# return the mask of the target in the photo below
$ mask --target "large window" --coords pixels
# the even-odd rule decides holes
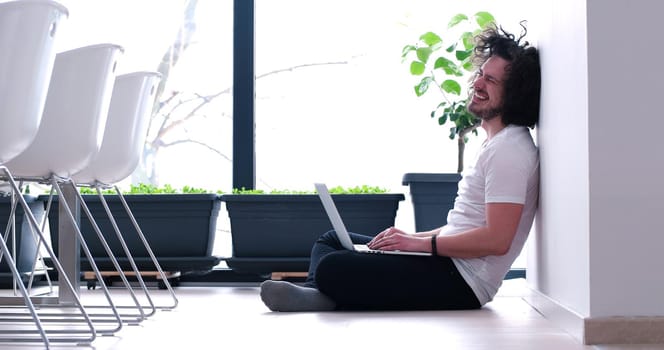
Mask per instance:
[[[408,73],[408,66],[401,62],[401,50],[404,45],[416,42],[420,34],[427,30],[444,30],[446,20],[456,13],[451,9],[431,9],[431,1],[345,1],[314,2],[304,0],[256,1],[256,106],[257,187],[310,189],[315,180],[337,185],[351,186],[364,184],[375,185],[402,192],[401,178],[405,172],[456,172],[456,144],[448,139],[448,128],[439,126],[428,115],[435,103],[432,99],[416,97],[412,89],[417,80]]]
[[[161,186],[168,184],[176,188],[188,186],[213,190],[231,191],[232,184],[232,81],[233,0],[168,1],[158,0],[63,0],[62,4],[68,8],[70,15],[56,44],[59,51],[105,42],[115,43],[124,47],[124,53],[118,63],[116,74],[145,70],[162,72],[165,84],[153,112],[142,159],[134,174],[120,185],[125,188],[131,183],[145,182]],[[230,238],[226,213],[221,211],[214,254],[230,255]]]
[[[450,17],[459,12],[471,14],[479,10],[489,10],[510,29],[518,28],[518,20],[529,19],[525,1],[506,1],[497,6],[495,1],[458,2],[422,0],[346,0],[324,1],[290,0],[255,0],[255,55],[256,187],[263,189],[286,189],[311,190],[313,181],[323,181],[333,185],[351,186],[365,184],[384,187],[392,191],[405,193],[409,190],[401,185],[402,174],[409,172],[456,172],[456,143],[448,138],[449,130],[428,117],[436,99],[414,96],[413,87],[416,82],[400,58],[402,46],[415,42],[424,31],[443,31]],[[118,68],[119,74],[137,70],[158,70],[164,57],[170,61],[166,82],[153,118],[141,166],[130,181],[148,181],[180,187],[186,185],[228,192],[232,190],[232,164],[233,0],[170,1],[156,0],[62,0],[71,12],[59,44],[61,50],[102,42],[113,42],[124,46],[125,53]],[[221,212],[216,253],[230,254],[226,213]],[[406,200],[398,211],[397,224],[407,229],[413,229],[412,209]],[[467,163],[471,161],[480,144],[481,137],[471,139],[466,152]]]
[[[490,11],[508,30],[520,32],[519,20],[530,19],[523,1],[493,2],[482,1],[464,2],[417,0],[384,1],[368,0],[309,1],[304,0],[256,0],[256,143],[257,187],[264,188],[311,190],[313,181],[323,181],[333,185],[352,186],[365,184],[383,187],[395,192],[407,193],[408,188],[401,185],[402,175],[409,172],[456,172],[457,142],[449,140],[449,126],[440,126],[428,115],[439,100],[433,94],[417,98],[413,89],[418,80],[409,74],[407,63],[401,63],[401,50],[407,44],[414,44],[425,31],[444,32],[451,16],[460,12],[470,15],[480,10]],[[408,200],[399,207],[396,224],[408,230],[414,229],[412,209]],[[480,136],[471,138],[466,151],[466,163],[472,162],[484,136],[480,130]],[[536,39],[532,23],[529,40]]]
[[[149,182],[158,185],[170,184],[178,189],[185,185],[215,190],[227,190],[231,188],[232,108],[232,0],[169,1],[153,0],[98,0],[62,0],[70,13],[57,44],[60,51],[101,42],[110,42],[122,45],[125,50],[118,64],[117,75],[139,70],[161,71],[165,82],[153,114],[141,162],[134,175],[127,182]]]

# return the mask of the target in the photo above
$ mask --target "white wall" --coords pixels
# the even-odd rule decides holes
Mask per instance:
[[[536,223],[535,235],[530,243],[528,270],[528,281],[539,291],[580,314],[589,314],[589,234],[588,124],[585,7],[585,2],[575,0],[556,0],[542,3],[540,38],[538,45],[540,50],[542,70],[542,111],[538,132],[538,139],[541,161],[541,183],[540,208]]]
[[[590,283],[591,317],[623,315],[632,316],[664,316],[664,279],[661,272],[664,235],[662,228],[662,200],[664,196],[664,149],[660,133],[664,126],[664,115],[662,111],[664,72],[660,63],[663,52],[660,23],[664,2],[650,0],[624,1],[588,0],[588,39],[590,179]]]
[[[663,52],[657,16],[664,10],[664,3],[654,1],[558,0],[548,2],[542,13],[543,25],[540,42],[543,70],[543,111],[539,134],[542,168],[541,205],[535,238],[529,252],[529,283],[543,294],[584,318],[616,316],[664,316],[664,279],[661,274],[664,235],[661,227],[664,169],[664,151],[659,134],[664,126],[661,95],[664,72],[658,65]]]

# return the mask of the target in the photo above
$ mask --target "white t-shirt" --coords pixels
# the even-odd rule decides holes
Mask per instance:
[[[473,290],[482,305],[492,300],[515,259],[520,253],[532,225],[537,207],[539,187],[539,162],[538,151],[527,128],[519,126],[509,125],[483,144],[474,165],[466,169],[463,173],[454,207],[448,214],[447,225],[442,228],[441,235],[453,234],[486,225],[486,203],[512,203],[525,204],[518,228],[508,253],[502,256],[489,256],[467,259],[456,258],[452,259],[465,280]]]

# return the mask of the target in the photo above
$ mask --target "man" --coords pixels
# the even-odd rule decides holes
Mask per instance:
[[[516,39],[513,35],[493,27],[478,35],[473,58],[477,71],[472,86],[468,110],[480,119],[487,136],[474,164],[463,173],[454,207],[448,214],[448,224],[432,231],[409,234],[397,228],[388,228],[374,237],[350,234],[354,243],[367,244],[371,249],[431,252],[432,257],[365,254],[344,250],[333,231],[323,234],[312,249],[309,273],[303,286],[283,281],[265,281],[261,286],[261,298],[268,308],[275,311],[384,310],[475,309],[492,300],[510,267],[520,252],[532,225],[538,201],[539,169],[538,152],[527,127],[535,127],[539,116],[540,70],[538,52],[526,42],[520,42],[524,35]]]

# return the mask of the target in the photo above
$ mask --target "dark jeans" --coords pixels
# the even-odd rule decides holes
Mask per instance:
[[[321,236],[312,248],[310,268],[304,285],[316,288],[335,301],[339,310],[445,310],[476,309],[481,307],[474,293],[457,270],[452,260],[446,257],[393,255],[360,253],[347,250],[342,247],[334,231],[329,231]],[[351,233],[351,238],[355,244],[364,244],[370,241],[372,237]]]

